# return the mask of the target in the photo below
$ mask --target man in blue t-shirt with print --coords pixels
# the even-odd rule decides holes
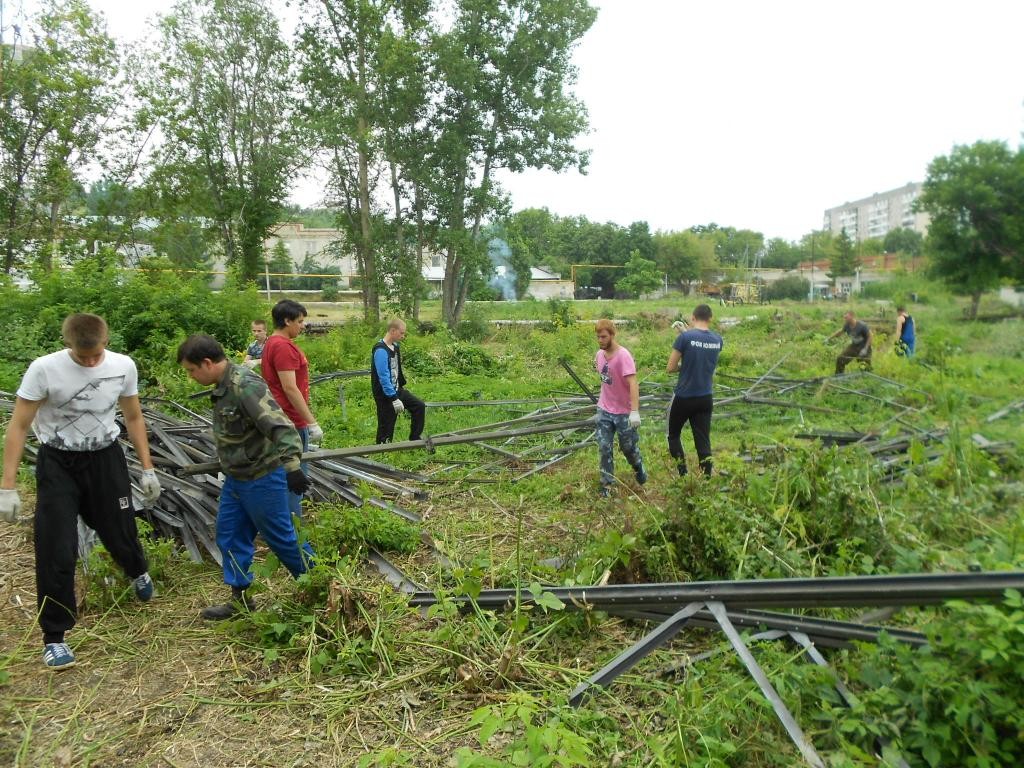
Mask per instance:
[[[687,467],[680,437],[683,425],[689,421],[700,468],[705,475],[711,475],[712,468],[710,434],[712,415],[712,381],[723,342],[722,337],[708,328],[713,312],[707,304],[701,304],[695,308],[691,320],[691,328],[679,334],[674,343],[667,367],[669,374],[678,371],[679,375],[668,417],[668,445],[671,456],[676,459],[679,476],[687,475]]]

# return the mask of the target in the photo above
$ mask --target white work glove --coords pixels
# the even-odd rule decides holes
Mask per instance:
[[[628,419],[630,427],[634,428],[638,428],[641,424],[641,419],[640,414],[638,410],[634,410],[629,413]]]
[[[317,448],[321,445],[323,438],[323,429],[316,423],[312,423],[307,426],[308,434],[308,441],[310,448]]]
[[[680,320],[676,320],[671,324],[671,328],[679,332],[686,331],[687,325],[684,321]]]
[[[405,410],[404,403],[400,399],[396,399],[392,401],[395,414],[399,414]]]
[[[250,369],[255,369],[255,367],[259,365],[261,361],[257,359],[251,359],[253,360],[243,361],[244,366]]]
[[[862,358],[867,357],[870,355],[870,348],[864,348],[859,352],[858,356]]]
[[[162,488],[158,478],[154,469],[146,469],[142,472],[140,484],[142,500],[145,507],[149,508],[155,503],[161,494]]]
[[[0,489],[0,520],[7,522],[15,522],[19,514],[21,505],[20,497],[17,490],[13,489]]]

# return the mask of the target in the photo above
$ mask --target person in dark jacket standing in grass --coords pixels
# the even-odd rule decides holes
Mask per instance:
[[[687,475],[687,467],[680,437],[683,425],[689,421],[700,468],[705,475],[711,475],[712,468],[710,433],[713,407],[712,393],[713,377],[723,344],[722,337],[709,329],[713,311],[707,304],[696,306],[690,321],[691,327],[678,335],[674,343],[667,366],[668,373],[680,372],[668,416],[668,445],[670,454],[677,462],[679,476]]]
[[[193,335],[180,345],[176,360],[196,382],[205,386],[216,385],[210,394],[213,404],[213,429],[218,457],[225,479],[221,493],[216,523],[217,544],[222,556],[224,580],[233,592],[228,603],[205,607],[201,617],[211,620],[228,619],[242,609],[253,610],[253,601],[245,594],[253,579],[251,571],[256,534],[261,534],[269,547],[295,578],[306,572],[312,563],[314,554],[308,542],[300,544],[289,507],[289,494],[303,494],[310,485],[300,466],[302,443],[294,424],[277,403],[263,379],[245,367],[228,360],[221,345],[208,335]]]
[[[406,323],[396,318],[389,321],[384,337],[372,347],[370,372],[372,393],[376,404],[377,424],[376,443],[386,443],[392,440],[398,415],[407,409],[411,418],[409,441],[421,439],[425,421],[425,403],[407,390],[401,359],[400,343],[406,336]]]

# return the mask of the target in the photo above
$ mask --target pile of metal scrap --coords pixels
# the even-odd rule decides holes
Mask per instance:
[[[895,411],[892,421],[899,421],[908,415],[920,412],[920,408],[909,403],[910,399],[929,399],[927,393],[904,384],[868,371],[857,371],[834,376],[794,379],[771,375],[773,371],[789,356],[785,355],[764,374],[758,377],[739,376],[720,372],[716,374],[715,417],[719,419],[742,414],[744,409],[726,407],[744,404],[768,406],[851,417],[850,411],[821,404],[834,395],[836,404],[851,396],[875,401],[888,406]],[[724,382],[739,382],[735,386]]]
[[[737,626],[763,629],[749,640],[789,639],[802,647],[809,662],[828,667],[817,646],[843,647],[854,641],[875,641],[882,631],[895,640],[919,647],[927,642],[921,633],[762,610],[770,607],[807,608],[866,607],[933,604],[953,599],[974,601],[999,600],[1008,589],[1024,590],[1024,572],[994,572],[988,573],[903,575],[577,587],[552,587],[545,590],[544,598],[556,597],[567,610],[600,610],[613,615],[656,622],[658,626],[570,692],[569,702],[576,707],[600,688],[607,687],[657,649],[668,643],[686,626],[701,626],[721,630],[773,709],[808,765],[824,768],[824,763],[738,632]],[[467,606],[474,604],[482,609],[505,610],[537,602],[529,590],[484,590],[474,599],[463,597],[448,598]],[[416,592],[410,596],[410,606],[426,609],[439,599],[431,592]],[[853,706],[857,700],[837,678],[836,689],[847,706]],[[673,665],[661,673],[675,674],[680,665]]]
[[[135,506],[160,534],[180,541],[194,561],[200,562],[206,554],[220,564],[220,554],[215,542],[215,523],[218,500],[222,487],[209,418],[169,399],[143,399],[143,411],[149,431],[150,453],[164,491],[154,506],[144,509],[138,486],[142,469],[131,443],[122,438],[132,482]],[[395,502],[403,498],[426,498],[421,486],[428,480],[424,476],[368,460],[356,452],[344,458],[321,458],[315,453],[309,453],[311,489],[308,497],[315,501],[344,501],[357,507],[368,504],[381,507],[414,522],[421,521],[417,514],[399,507]],[[380,495],[364,499],[355,487],[359,482],[373,486]],[[14,398],[8,393],[0,393],[0,410],[12,411]],[[32,439],[26,445],[25,457],[31,462],[35,461],[37,449]],[[199,472],[189,471],[198,464],[204,468]]]

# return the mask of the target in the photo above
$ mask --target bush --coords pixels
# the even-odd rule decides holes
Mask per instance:
[[[555,329],[574,326],[579,318],[571,301],[551,298],[547,301],[550,320],[551,324]]]
[[[218,294],[210,290],[205,277],[180,275],[165,258],[145,260],[145,270],[125,270],[101,259],[91,258],[79,261],[69,269],[38,276],[36,288],[24,292],[9,286],[0,290],[6,312],[0,318],[0,330],[8,340],[4,356],[6,365],[0,366],[0,387],[14,390],[28,363],[34,358],[61,348],[60,325],[68,314],[87,311],[104,316],[110,329],[110,349],[131,355],[136,362],[142,379],[153,379],[177,368],[174,358],[177,345],[189,334],[200,332],[214,336],[230,353],[246,347],[251,319],[269,313],[255,286],[240,288],[232,279]]]
[[[764,298],[769,301],[778,300],[805,300],[810,294],[810,283],[807,279],[794,275],[784,277],[777,281],[765,285],[763,291]]]
[[[950,603],[950,613],[926,628],[928,646],[917,649],[889,640],[867,650],[867,657],[859,676],[865,687],[859,705],[849,710],[835,709],[839,733],[864,739],[875,736],[892,739],[895,748],[905,753],[912,764],[935,766],[1007,766],[1024,764],[1024,601],[1018,591],[1009,590],[1000,605],[971,605],[961,602]]]

